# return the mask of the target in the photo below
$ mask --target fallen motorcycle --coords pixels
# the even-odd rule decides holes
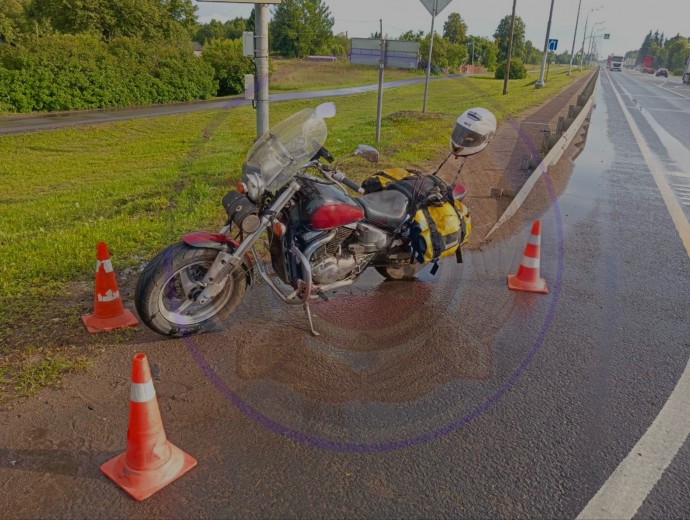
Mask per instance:
[[[331,103],[300,111],[278,124],[258,140],[248,153],[237,189],[227,193],[222,202],[228,216],[227,224],[218,232],[195,232],[184,235],[182,241],[166,248],[150,261],[141,274],[135,293],[136,308],[144,323],[158,333],[171,336],[184,336],[209,330],[228,317],[237,308],[257,273],[284,303],[304,306],[312,333],[316,335],[309,306],[313,299],[354,283],[365,269],[372,267],[389,280],[412,280],[424,264],[432,264],[434,273],[440,259],[452,255],[462,262],[460,247],[467,241],[471,231],[469,211],[462,201],[466,192],[461,184],[446,185],[439,177],[399,168],[381,171],[358,185],[347,177],[324,145],[327,137],[326,118],[335,116],[335,106]],[[491,140],[496,126],[495,118],[488,110],[477,108],[466,111],[458,120],[451,137],[452,156],[468,155],[480,150]],[[360,144],[349,157],[361,157],[371,162],[378,162],[378,150]],[[270,267],[264,264],[256,246],[264,231],[267,235]],[[345,187],[352,189],[360,196],[350,197]]]

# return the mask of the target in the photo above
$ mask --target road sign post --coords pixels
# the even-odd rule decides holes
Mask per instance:
[[[535,83],[535,88],[540,88],[545,85],[544,76],[548,54],[550,42],[549,38],[553,12],[554,0],[551,0],[550,10],[548,22],[543,55],[541,65],[540,75],[539,79]],[[557,45],[557,39],[556,42]]]
[[[423,112],[426,112],[427,99],[431,68],[432,57],[434,38],[435,17],[453,0],[420,0],[423,5],[425,6],[432,16],[432,20],[430,36],[430,42],[426,74],[423,104]]]
[[[269,76],[268,25],[269,19],[268,4],[281,4],[283,0],[197,0],[203,2],[226,3],[244,3],[255,4],[255,14],[254,51],[256,75],[255,86],[255,95],[257,115],[256,121],[257,131],[257,139],[269,130]]]
[[[377,143],[380,139],[384,70],[386,66],[415,69],[419,66],[419,43],[415,42],[392,40],[385,40],[382,36],[381,40],[358,38],[352,38],[351,43],[350,61],[354,64],[379,66],[379,85],[377,111],[376,136]],[[382,20],[381,22],[381,35],[382,33]]]

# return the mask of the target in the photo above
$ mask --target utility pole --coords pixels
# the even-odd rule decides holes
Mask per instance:
[[[587,28],[588,20],[589,16],[592,12],[600,10],[602,6],[599,7],[590,9],[590,10],[587,15],[585,25],[583,36],[582,45],[581,50],[580,65],[579,69],[581,70],[583,65],[584,54],[585,48],[585,43],[587,32]]]
[[[257,4],[255,6],[255,52],[257,92],[257,138],[260,137],[269,130],[269,58],[268,41],[269,19],[269,9],[267,4]]]
[[[514,28],[516,5],[516,0],[513,0],[512,13],[511,18],[510,33],[506,63],[504,75],[503,96],[507,94],[508,81],[510,72],[510,65],[512,52],[512,48],[514,32]]]
[[[545,84],[544,80],[544,76],[548,54],[548,46],[550,34],[550,30],[552,19],[553,10],[554,4],[554,0],[551,0],[551,3],[546,35],[545,39],[544,50],[542,58],[541,66],[540,75],[539,79],[535,83],[535,88],[542,88]]]
[[[381,42],[379,66],[379,89],[378,93],[377,116],[376,139],[377,144],[380,140],[381,130],[382,102],[385,62],[385,49],[386,43],[384,39],[382,19],[380,21],[380,38]]]
[[[571,51],[571,57],[569,67],[568,75],[570,76],[572,73],[572,68],[574,57],[574,50],[577,34],[579,19],[581,4],[582,0],[579,0],[578,9],[577,13],[575,29]]]
[[[430,39],[430,45],[429,50],[424,93],[423,106],[423,113],[426,113],[427,100],[429,83],[431,70],[432,55],[434,40],[435,17],[437,16],[438,0],[434,0],[433,8],[432,13],[432,21]]]

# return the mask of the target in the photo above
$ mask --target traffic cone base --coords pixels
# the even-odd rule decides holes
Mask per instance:
[[[154,469],[136,470],[126,466],[126,451],[101,465],[102,472],[112,480],[134,499],[138,501],[143,501],[196,466],[197,460],[171,443],[167,440],[165,446],[171,454],[164,463]]]
[[[548,294],[548,288],[545,279],[540,278],[535,281],[531,282],[526,282],[519,279],[517,275],[508,275],[508,285],[509,289],[514,290],[526,291],[544,294]]]
[[[115,317],[105,318],[99,317],[94,314],[85,315],[81,317],[83,322],[89,333],[99,333],[125,327],[133,327],[138,325],[139,321],[129,309],[124,308],[121,314]]]

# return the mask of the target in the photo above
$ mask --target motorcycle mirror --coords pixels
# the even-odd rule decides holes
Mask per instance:
[[[369,162],[374,163],[378,163],[379,159],[379,154],[378,150],[370,146],[361,144],[356,147],[354,154],[356,156],[361,156]]]
[[[323,119],[335,117],[336,113],[336,108],[334,102],[329,102],[318,105],[315,110],[317,116]]]

